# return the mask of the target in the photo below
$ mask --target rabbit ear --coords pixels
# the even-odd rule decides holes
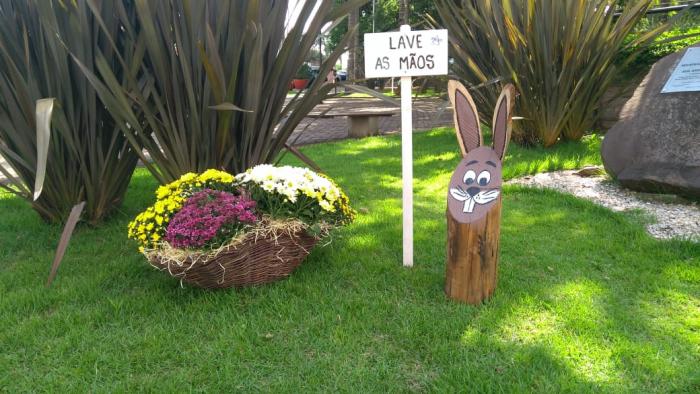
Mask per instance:
[[[514,102],[515,92],[514,85],[508,84],[503,89],[497,102],[493,118],[493,148],[499,158],[503,160],[507,146],[511,136],[512,124],[512,110]]]
[[[483,142],[477,110],[472,98],[465,87],[459,82],[451,79],[448,84],[448,94],[454,109],[454,118],[456,134],[464,157],[470,151],[484,144]]]

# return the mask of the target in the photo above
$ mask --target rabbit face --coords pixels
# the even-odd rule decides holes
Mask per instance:
[[[450,214],[458,221],[464,223],[476,221],[484,217],[499,198],[502,179],[501,161],[494,150],[489,147],[480,147],[471,151],[461,161],[454,172],[449,184],[447,201]]]
[[[463,157],[452,177],[448,189],[447,198],[448,212],[459,223],[469,223],[482,219],[500,198],[502,178],[502,163],[511,132],[512,109],[515,90],[512,85],[506,85],[497,101],[492,123],[493,141],[492,147],[484,145],[478,113],[472,97],[461,83],[453,80],[448,83],[448,93],[454,108],[454,119],[457,138]]]

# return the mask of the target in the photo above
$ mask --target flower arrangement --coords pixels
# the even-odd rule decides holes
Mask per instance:
[[[260,165],[235,176],[219,170],[208,170],[200,174],[188,173],[176,181],[158,188],[156,192],[156,202],[139,215],[128,225],[128,237],[138,242],[139,249],[149,260],[168,261],[180,264],[186,261],[209,261],[225,250],[235,249],[253,235],[253,239],[273,237],[277,245],[277,237],[283,232],[292,245],[299,236],[305,237],[307,243],[328,234],[331,229],[352,222],[355,213],[350,207],[348,198],[332,180],[305,168]]]
[[[208,170],[201,174],[187,173],[176,181],[156,189],[156,203],[137,216],[128,226],[128,236],[139,243],[139,249],[152,265],[184,281],[206,288],[218,288],[266,283],[289,275],[302,261],[319,240],[334,228],[351,222],[354,216],[347,197],[331,179],[304,168],[260,165],[235,176],[219,170]]]

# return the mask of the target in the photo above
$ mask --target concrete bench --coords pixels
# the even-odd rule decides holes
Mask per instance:
[[[360,109],[353,111],[352,110],[341,112],[315,113],[308,114],[308,117],[315,118],[324,118],[347,117],[349,130],[348,135],[353,138],[360,138],[378,134],[379,129],[378,124],[379,117],[386,117],[395,115],[399,113],[398,109],[377,108],[375,109]]]

